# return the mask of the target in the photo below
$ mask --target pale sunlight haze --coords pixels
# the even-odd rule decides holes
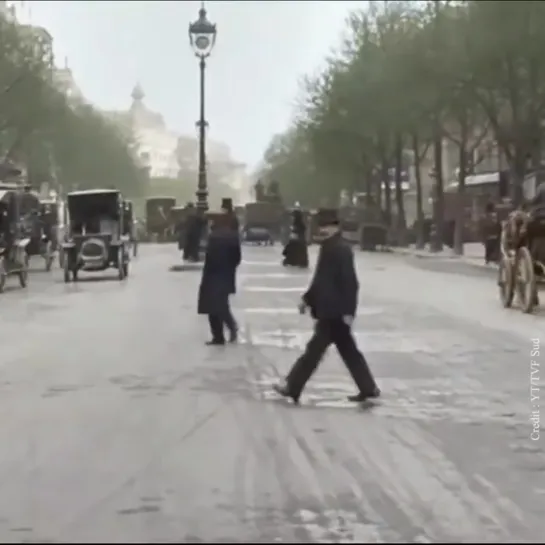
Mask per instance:
[[[299,78],[320,64],[330,48],[337,44],[349,9],[366,6],[367,2],[344,1],[334,2],[232,1],[205,3],[209,19],[218,26],[217,42],[207,69],[207,116],[210,126],[210,137],[228,144],[236,158],[251,166],[258,162],[272,135],[284,129],[292,115]],[[57,64],[64,65],[65,57],[84,96],[96,106],[106,109],[127,109],[130,104],[130,94],[137,81],[142,85],[147,106],[163,115],[169,127],[183,134],[194,136],[199,104],[198,65],[189,45],[188,24],[197,19],[200,2],[78,1],[33,1],[16,3],[21,20],[45,27],[54,37],[54,48]]]

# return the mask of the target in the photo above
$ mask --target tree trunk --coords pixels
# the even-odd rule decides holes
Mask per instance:
[[[457,195],[455,228],[454,235],[454,243],[453,247],[455,255],[463,255],[464,251],[464,237],[465,215],[465,185],[467,165],[467,151],[466,146],[467,136],[463,133],[461,136],[461,143],[459,147],[459,169]]]
[[[383,201],[382,196],[383,194],[382,185],[380,182],[380,175],[376,170],[372,173],[373,179],[373,183],[376,194],[376,202],[381,210],[383,210]]]
[[[389,167],[387,159],[384,156],[381,163],[380,185],[384,184],[385,206],[385,213],[388,229],[391,225],[392,221],[392,212],[391,191],[389,177]]]
[[[510,168],[511,195],[514,205],[518,206],[522,203],[523,197],[523,184],[526,173],[526,150],[521,146],[517,145],[514,150],[513,157],[509,164]]]
[[[416,245],[417,249],[423,249],[425,245],[424,220],[423,205],[423,193],[422,189],[421,166],[418,134],[415,132],[412,136],[412,144],[414,156],[414,164],[416,184],[416,200],[417,198],[416,206],[417,210],[416,233]]]
[[[443,250],[444,216],[444,206],[443,183],[442,163],[443,153],[440,121],[437,115],[435,121],[435,125],[433,146],[434,156],[435,182],[433,220],[433,230],[432,251],[439,252]]]
[[[401,135],[396,135],[395,156],[395,195],[397,214],[396,226],[398,246],[406,246],[406,223],[404,205],[404,196],[402,186],[403,158],[403,141]]]

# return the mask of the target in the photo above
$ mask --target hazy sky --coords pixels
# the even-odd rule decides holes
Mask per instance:
[[[217,42],[207,70],[207,113],[211,138],[222,140],[229,144],[235,158],[253,166],[258,162],[272,135],[286,128],[292,113],[300,76],[318,66],[331,47],[337,44],[345,18],[351,8],[364,7],[367,2],[347,1],[242,1],[211,1],[206,3],[209,18],[218,28]],[[171,128],[185,134],[195,134],[195,122],[198,116],[198,65],[189,47],[188,24],[198,17],[199,1],[25,1],[19,11],[22,19],[47,28],[54,37],[57,63],[63,65],[65,55],[79,85],[89,100],[101,108],[126,109],[130,104],[130,93],[136,82],[140,82],[146,95],[146,105],[163,114]]]

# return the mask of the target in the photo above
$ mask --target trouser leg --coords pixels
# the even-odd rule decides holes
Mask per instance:
[[[208,319],[211,333],[213,341],[224,341],[223,324],[223,319],[219,316],[215,314],[209,314]]]
[[[289,390],[294,395],[299,397],[306,384],[316,370],[331,341],[330,336],[330,330],[327,323],[319,320],[316,323],[314,332],[307,344],[304,352],[296,361],[285,379]]]
[[[361,393],[366,394],[374,392],[376,384],[367,362],[364,356],[358,348],[350,327],[340,320],[331,326],[332,332],[332,339],[345,365]]]
[[[236,336],[238,329],[238,325],[234,316],[231,309],[230,302],[228,302],[226,311],[223,318],[223,322],[229,331],[232,337]]]

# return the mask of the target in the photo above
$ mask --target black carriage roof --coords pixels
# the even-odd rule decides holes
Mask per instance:
[[[90,189],[88,190],[83,190],[70,192],[67,196],[70,198],[71,197],[89,196],[96,195],[119,195],[120,191],[116,189]]]
[[[176,201],[176,197],[170,196],[152,196],[154,197],[149,197],[145,200],[148,202],[148,201],[159,200],[171,200]]]
[[[15,194],[16,192],[15,190],[11,189],[0,188],[0,202],[3,202],[6,198],[8,196]]]

